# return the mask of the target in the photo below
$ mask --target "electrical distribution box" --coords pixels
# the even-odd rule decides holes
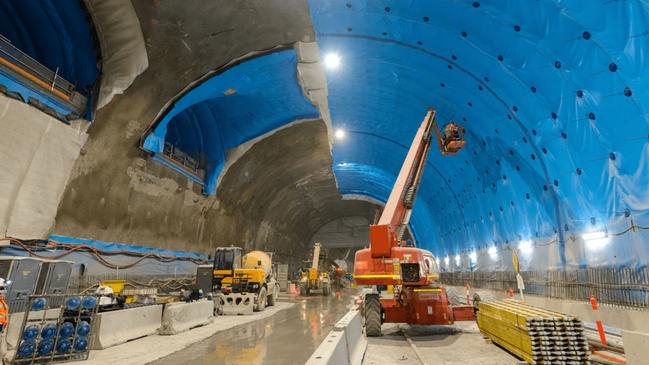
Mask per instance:
[[[35,294],[37,284],[41,268],[43,261],[36,259],[27,257],[5,256],[0,256],[0,276],[10,283],[7,287],[6,299],[9,306],[10,313],[23,312],[29,300],[29,296]]]
[[[66,294],[72,270],[72,262],[66,261],[56,261],[44,261],[41,270],[35,293],[39,295],[58,294]]]
[[[202,289],[204,294],[212,292],[213,288],[213,265],[200,265],[197,267],[196,280],[196,289]]]
[[[68,287],[72,270],[72,262],[67,261],[47,260],[43,261],[35,292],[38,295],[58,295],[67,294]],[[63,297],[53,296],[52,299],[55,302],[50,304],[55,306],[62,305],[61,301]]]

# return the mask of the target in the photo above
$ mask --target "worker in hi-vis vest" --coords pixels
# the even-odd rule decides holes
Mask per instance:
[[[1,328],[0,329],[0,333],[5,332],[7,327],[8,322],[9,312],[8,306],[5,300],[6,286],[6,282],[4,278],[0,278],[0,324]]]

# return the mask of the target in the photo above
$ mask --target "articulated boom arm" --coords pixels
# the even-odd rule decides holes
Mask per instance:
[[[425,117],[415,136],[378,223],[370,226],[370,247],[372,258],[391,258],[391,248],[400,245],[405,230],[409,222],[416,193],[419,186],[425,164],[432,140],[432,130],[434,123],[435,110],[430,107]]]

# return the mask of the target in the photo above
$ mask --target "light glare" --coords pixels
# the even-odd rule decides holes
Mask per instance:
[[[519,242],[519,246],[518,247],[520,251],[523,255],[528,256],[532,254],[533,248],[532,242],[529,240],[523,240]]]
[[[498,255],[498,251],[496,246],[494,245],[492,246],[490,246],[488,250],[488,254],[492,260],[496,260]]]
[[[458,253],[455,257],[455,261],[457,266],[461,265],[460,264],[460,262],[461,258],[459,254]]]
[[[582,237],[586,244],[587,248],[593,251],[597,251],[601,249],[609,243],[610,239],[606,231],[596,231],[594,232],[590,232],[582,234]]]
[[[602,231],[597,231],[593,232],[583,233],[582,238],[586,241],[600,239],[607,237],[607,236],[606,232]]]
[[[346,134],[344,130],[340,129],[337,129],[335,132],[335,137],[340,140],[344,139],[345,135]]]
[[[326,68],[333,70],[337,69],[340,66],[341,60],[340,56],[336,53],[329,53],[325,56],[324,60],[324,64]]]
[[[470,261],[474,263],[477,261],[477,255],[476,251],[472,251],[469,255]]]
[[[448,266],[450,262],[450,260],[449,256],[447,256],[444,258],[444,262],[446,266]]]

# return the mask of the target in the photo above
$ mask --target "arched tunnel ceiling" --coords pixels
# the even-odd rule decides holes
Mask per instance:
[[[76,86],[78,92],[88,92],[94,85],[99,76],[99,66],[100,52],[93,24],[82,1],[66,1],[44,0],[24,1],[9,0],[0,2],[0,34],[9,40],[15,46]]]
[[[297,77],[297,55],[293,49],[283,49],[264,55],[245,60],[224,71],[209,76],[178,98],[158,122],[142,144],[144,148],[154,153],[162,153],[166,141],[200,162],[206,171],[205,190],[208,195],[215,193],[217,180],[224,166],[226,151],[252,139],[296,120],[316,118],[320,115],[317,110],[302,93]]]
[[[642,106],[648,99],[645,53],[649,46],[647,5],[639,1],[592,3],[580,1],[343,1],[309,0],[309,4],[322,57],[335,52],[341,59],[339,68],[327,72],[330,110],[334,127],[346,130],[347,136],[333,146],[334,170],[342,193],[365,194],[385,201],[407,148],[428,106],[436,107],[439,122],[454,120],[468,128],[468,147],[457,156],[445,157],[431,151],[412,223],[419,242],[441,256],[483,246],[537,238],[548,240],[555,236],[561,247],[567,236],[592,229],[623,230],[631,218],[647,222],[649,172],[649,126]],[[633,254],[628,252],[617,260],[634,260]],[[560,248],[559,264],[566,260]]]

